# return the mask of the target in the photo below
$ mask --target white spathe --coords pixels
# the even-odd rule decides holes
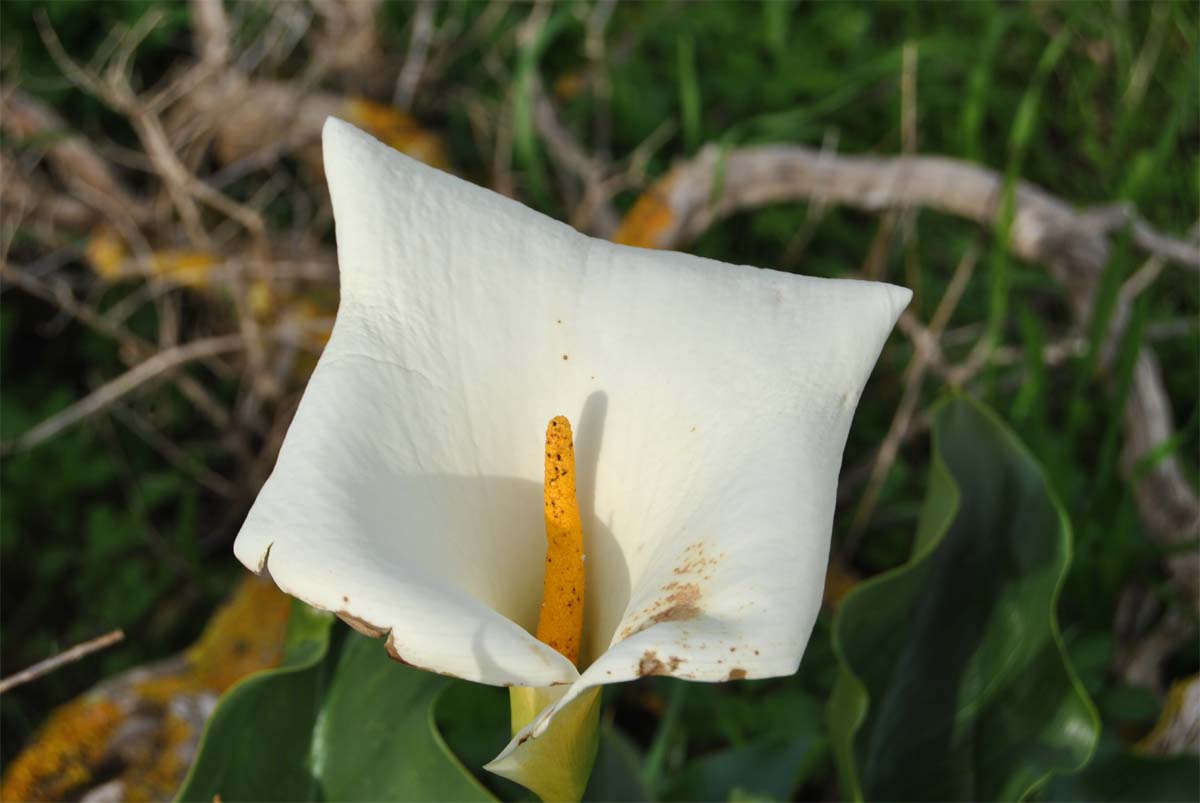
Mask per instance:
[[[820,606],[842,450],[860,392],[911,291],[882,283],[812,278],[593,240],[518,203],[403,156],[344,122],[330,118],[324,129],[325,166],[334,205],[342,298],[333,333],[306,390],[275,467],[235,541],[236,556],[254,571],[268,570],[281,589],[319,608],[339,612],[365,631],[386,633],[393,656],[426,669],[493,685],[574,684],[526,730],[540,735],[552,715],[589,687],[655,673],[706,681],[786,675],[796,670]],[[582,672],[534,635],[542,589],[545,536],[542,517],[543,439],[547,421],[566,414],[575,429],[587,572]]]

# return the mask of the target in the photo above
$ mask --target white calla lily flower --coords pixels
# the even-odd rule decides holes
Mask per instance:
[[[335,212],[342,299],[332,335],[308,386],[274,468],[236,540],[236,557],[306,603],[338,613],[362,632],[386,637],[390,655],[413,666],[486,684],[531,687],[524,704],[542,707],[489,768],[525,783],[544,797],[571,794],[555,781],[531,782],[524,756],[554,750],[555,721],[579,699],[574,717],[595,719],[597,687],[655,673],[708,682],[794,673],[820,608],[842,450],[860,392],[911,291],[882,283],[818,279],[597,241],[508,199],[403,156],[340,120],[330,119],[324,129],[325,165]],[[560,414],[574,423],[587,592],[578,666],[534,635],[542,600],[546,537],[543,519],[543,437],[548,420]]]

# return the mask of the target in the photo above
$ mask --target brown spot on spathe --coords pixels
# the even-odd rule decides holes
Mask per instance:
[[[382,628],[370,623],[363,619],[345,611],[339,611],[335,613],[339,618],[356,631],[371,638],[378,638],[384,636],[389,632],[387,628]]]
[[[746,670],[742,668],[735,668],[730,670],[727,680],[738,680],[746,678],[747,674]]]
[[[378,638],[385,637],[385,649],[390,658],[403,665],[417,669],[456,678],[454,674],[431,669],[413,663],[402,657],[396,645],[390,628],[383,628],[345,611],[339,611],[335,614],[356,631],[370,638]]]
[[[667,621],[682,621],[694,618],[700,614],[701,610],[697,604],[701,595],[699,586],[694,583],[679,585],[662,601],[667,607],[651,616],[650,622],[655,623]]]
[[[672,656],[665,662],[659,659],[655,651],[647,650],[639,661],[638,676],[643,677],[653,675],[672,675],[684,660],[676,656]]]
[[[654,624],[671,621],[686,621],[699,616],[703,611],[698,605],[701,595],[700,586],[695,583],[686,583],[670,582],[662,588],[672,593],[658,599],[638,614],[639,621],[624,628],[621,633],[621,639],[627,638],[646,629]]]
[[[705,544],[701,541],[693,543],[686,548],[680,562],[672,571],[676,576],[690,574],[703,574],[718,565],[725,556],[723,553],[715,557],[708,556],[705,552]]]
[[[403,658],[395,644],[393,637],[389,634],[385,644],[385,649],[389,656],[394,660],[403,665],[415,668],[421,668]]]
[[[440,675],[451,678],[460,679],[459,676],[443,671],[434,669],[411,662],[403,657],[395,643],[393,635],[388,630],[385,645],[386,651],[390,658],[405,666]],[[507,686],[512,684],[503,684]]]

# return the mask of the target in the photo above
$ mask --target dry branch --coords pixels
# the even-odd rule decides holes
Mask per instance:
[[[93,653],[106,648],[123,640],[124,634],[122,630],[118,629],[101,636],[81,643],[0,681],[0,694],[46,675],[69,663],[75,662]]]
[[[619,225],[619,218],[611,202],[612,190],[605,186],[609,170],[598,160],[587,153],[560,121],[555,107],[538,81],[533,88],[535,123],[539,133],[546,143],[550,156],[558,166],[574,175],[582,186],[580,203],[570,205],[575,211],[570,222],[577,228],[599,237],[610,238]]]
[[[393,105],[406,110],[412,107],[422,75],[425,69],[428,51],[434,32],[434,3],[430,0],[418,0],[415,7],[406,57],[400,69],[392,99]]]
[[[16,139],[28,142],[43,141],[47,158],[57,177],[68,190],[69,195],[57,204],[61,215],[63,204],[77,204],[81,202],[100,213],[124,232],[136,231],[137,225],[145,220],[148,212],[146,205],[124,186],[112,170],[110,165],[85,138],[73,132],[59,114],[40,101],[20,91],[15,91],[4,95],[0,112],[0,127]],[[80,225],[94,222],[72,208],[69,215],[73,222]]]
[[[897,456],[902,441],[917,410],[922,385],[927,369],[939,353],[938,341],[959,303],[973,274],[978,254],[973,246],[961,259],[927,329],[922,330],[914,340],[915,353],[905,372],[902,395],[887,433],[875,459],[868,481],[852,519],[849,533],[840,550],[846,562],[862,536],[873,513],[889,471]]]
[[[119,354],[131,365],[135,359],[148,359],[155,351],[153,344],[112,322],[75,298],[68,286],[61,280],[51,282],[41,281],[10,265],[0,263],[0,277],[36,297],[54,306],[64,314],[99,333],[114,340],[120,345]],[[181,393],[220,430],[225,431],[230,419],[228,411],[195,379],[185,374],[174,377]],[[235,437],[231,444],[239,455],[248,455],[248,449],[240,438]]]
[[[230,40],[231,36],[228,18],[225,12],[223,0],[190,0],[194,45],[203,62],[220,65],[228,62],[231,54]]]
[[[845,156],[819,152],[800,146],[749,147],[723,152],[711,145],[694,158],[671,169],[634,208],[622,231],[636,230],[646,245],[679,249],[721,218],[738,211],[771,203],[801,200],[878,211],[923,207],[966,219],[992,229],[998,228],[1003,176],[983,167],[940,156]],[[1109,255],[1108,234],[1123,225],[1131,225],[1134,242],[1160,259],[1194,267],[1200,262],[1195,247],[1156,232],[1128,207],[1118,205],[1084,214],[1030,182],[1017,182],[1009,245],[1015,254],[1026,261],[1045,264],[1066,289],[1079,326],[1090,321],[1093,295]],[[1138,509],[1152,536],[1163,545],[1185,544],[1200,536],[1200,501],[1174,453],[1168,452],[1136,471],[1142,459],[1174,436],[1174,421],[1156,357],[1148,346],[1141,347],[1124,415],[1123,469],[1133,483]],[[1200,553],[1193,549],[1171,555],[1165,562],[1174,583],[1193,611],[1200,607]],[[1114,320],[1127,320],[1129,297],[1119,297]],[[980,365],[971,364],[947,375],[960,382]],[[1151,638],[1171,640],[1177,633],[1162,631]],[[1139,682],[1148,673],[1139,668]]]
[[[158,353],[116,378],[104,384],[88,395],[3,446],[0,451],[7,453],[29,449],[81,421],[100,412],[134,390],[163,373],[189,362],[245,348],[245,341],[239,333],[195,341]]]

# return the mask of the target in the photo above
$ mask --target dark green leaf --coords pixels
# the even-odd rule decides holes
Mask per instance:
[[[330,643],[332,617],[297,603],[293,608],[283,666],[244,679],[223,697],[206,729],[196,761],[178,799],[210,802],[217,794],[224,800],[489,800],[493,799],[449,750],[434,725],[434,707],[440,695],[454,680],[400,665],[388,657],[381,643],[350,632]]]
[[[218,794],[222,800],[319,800],[319,786],[309,761],[312,735],[331,663],[328,659],[332,618],[298,602],[292,605],[283,665],[277,669],[261,672],[244,679],[223,696],[206,727],[197,757],[178,796],[178,800],[211,802]]]
[[[906,565],[863,584],[843,601],[834,623],[834,643],[842,668],[829,709],[830,728],[845,795],[860,799],[1021,799],[1053,773],[1080,769],[1092,754],[1099,727],[1094,709],[1067,662],[1056,622],[1057,596],[1070,561],[1071,537],[1067,518],[1032,456],[990,411],[970,399],[955,398],[937,407],[933,420],[934,451],[929,487],[912,558]]]
[[[408,801],[444,800],[483,801],[493,799],[449,750],[435,727],[434,709],[438,696],[454,681],[438,675],[400,665],[388,657],[380,641],[349,634],[328,690],[314,739],[313,756],[325,795],[330,800],[362,801],[375,800]]]

